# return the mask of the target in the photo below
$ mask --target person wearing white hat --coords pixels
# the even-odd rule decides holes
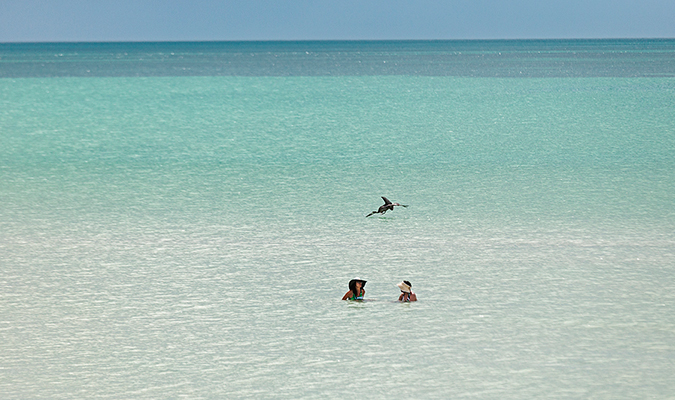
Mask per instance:
[[[408,302],[417,301],[417,297],[415,293],[412,292],[411,288],[412,284],[408,281],[402,281],[401,283],[397,284],[401,291],[402,292],[398,300],[402,302]]]
[[[367,281],[363,280],[359,278],[353,278],[349,283],[349,291],[343,296],[342,300],[363,300],[365,293],[364,287]]]

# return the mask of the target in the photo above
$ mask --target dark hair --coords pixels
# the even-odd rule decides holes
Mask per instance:
[[[356,283],[359,282],[361,283],[361,290],[366,291],[363,289],[364,283],[363,285],[363,281],[353,280],[349,282],[349,288],[351,291],[354,298],[359,298],[361,293],[357,293],[356,290]]]
[[[413,292],[412,291],[412,284],[408,281],[404,280],[403,283],[404,283],[410,287],[410,292],[408,293],[406,293],[402,291],[403,295],[402,300],[403,301],[410,301],[410,298]],[[407,300],[406,300],[406,296],[407,296]]]

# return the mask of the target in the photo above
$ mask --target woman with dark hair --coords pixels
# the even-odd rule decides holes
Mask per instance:
[[[399,301],[404,302],[408,302],[417,301],[417,297],[415,293],[412,292],[411,288],[412,284],[408,281],[402,281],[401,283],[397,284],[401,291],[402,292],[398,299]]]
[[[363,300],[365,293],[364,287],[367,281],[358,278],[354,278],[349,283],[349,291],[343,296],[342,300]]]

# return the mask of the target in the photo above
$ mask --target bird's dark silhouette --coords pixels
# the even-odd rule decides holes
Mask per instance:
[[[365,216],[368,217],[374,214],[379,213],[383,214],[383,215],[388,211],[393,210],[395,206],[409,207],[407,205],[403,205],[398,203],[393,203],[385,197],[383,195],[382,198],[383,199],[385,204],[379,207],[377,211],[373,211],[369,214]]]

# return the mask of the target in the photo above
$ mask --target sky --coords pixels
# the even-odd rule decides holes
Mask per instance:
[[[364,0],[63,0],[0,0],[0,42],[203,41],[272,40],[421,40],[444,39],[539,39],[562,38],[675,38],[675,0]]]

